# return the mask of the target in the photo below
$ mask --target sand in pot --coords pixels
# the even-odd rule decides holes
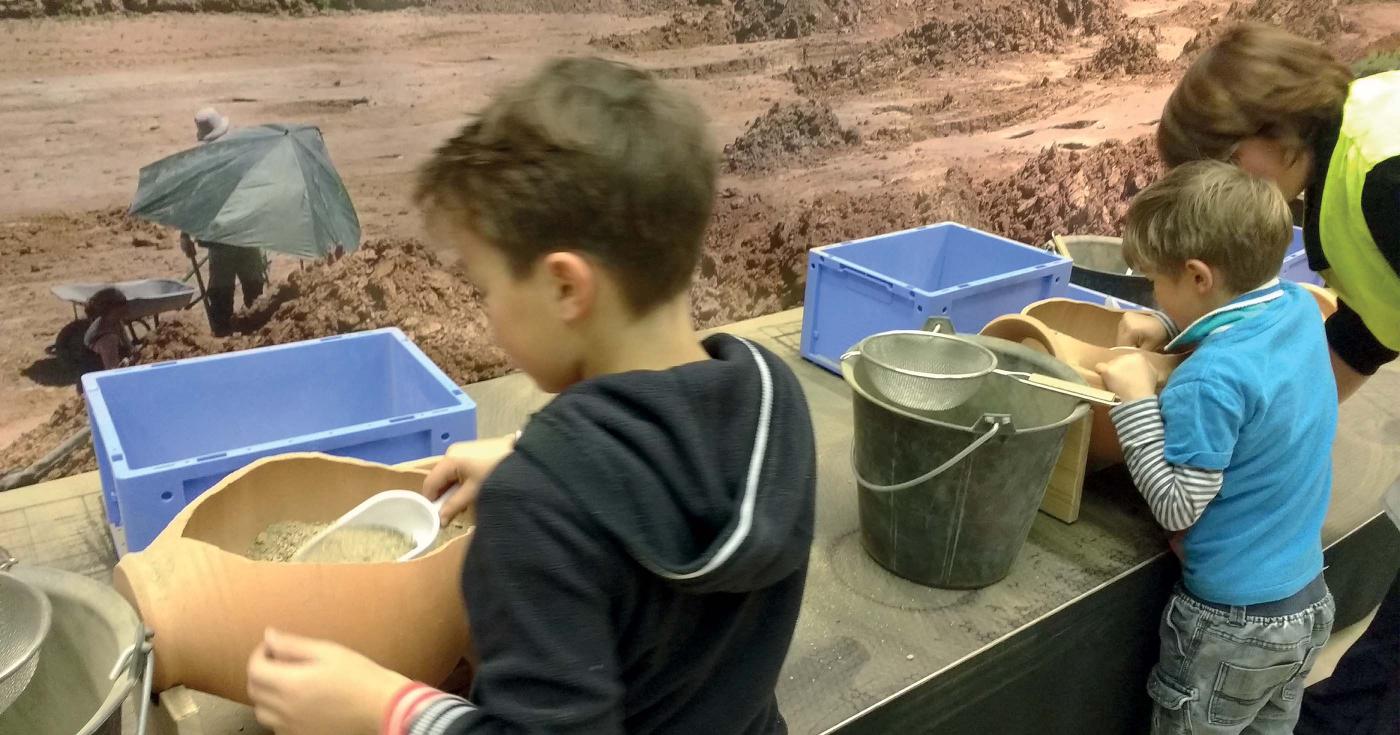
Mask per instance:
[[[366,527],[346,527],[330,535],[304,558],[297,560],[302,563],[373,563],[394,561],[413,548],[412,539],[396,530],[384,527],[370,526]],[[261,561],[289,562],[298,549],[331,524],[322,522],[290,521],[275,521],[256,536],[246,555],[250,560]],[[432,546],[424,553],[429,553],[448,541],[469,531],[472,527],[465,516],[459,516],[441,530]]]

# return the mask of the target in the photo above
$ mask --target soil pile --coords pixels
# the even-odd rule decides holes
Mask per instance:
[[[0,18],[22,18],[48,16],[97,15],[117,13],[154,13],[161,12],[206,13],[311,14],[326,10],[388,11],[407,8],[428,7],[449,11],[481,13],[646,13],[671,11],[684,0],[0,0]]]
[[[858,22],[862,16],[861,8],[855,0],[735,0],[732,5],[700,14],[676,13],[664,25],[635,32],[593,38],[589,44],[614,50],[635,53],[659,50],[801,38],[820,32],[836,31]]]
[[[1123,218],[1131,198],[1162,175],[1152,135],[1144,135],[1127,142],[1110,141],[1083,151],[1071,151],[1056,147],[1046,149],[1026,162],[1018,171],[1004,179],[982,182],[977,188],[980,220],[989,231],[1038,247],[1054,234],[1084,234],[1121,235]]]
[[[808,100],[802,102],[776,103],[765,113],[750,123],[746,131],[724,149],[725,161],[730,172],[749,173],[767,171],[786,165],[812,163],[829,153],[859,144],[860,136],[854,129],[844,128],[830,107],[822,103]]]
[[[733,14],[726,10],[714,10],[698,16],[689,14],[676,14],[666,23],[660,26],[634,32],[598,37],[590,40],[590,45],[630,53],[638,53],[659,50],[730,44],[734,42],[735,28]]]
[[[88,419],[84,400],[77,395],[67,399],[58,407],[47,421],[15,439],[9,446],[0,451],[0,474],[21,470],[35,463],[73,434],[88,427]],[[47,472],[33,480],[36,483],[98,469],[93,446],[90,440],[85,442]]]
[[[835,30],[853,25],[861,20],[861,8],[855,0],[734,0],[734,40],[739,43],[804,37],[815,33]]]
[[[976,224],[977,204],[969,195],[973,183],[963,174],[950,171],[948,181],[937,190],[890,189],[871,194],[833,192],[777,205],[758,195],[743,195],[727,190],[717,204],[692,298],[696,324],[701,327],[712,327],[801,305],[806,277],[806,254],[810,248],[947,220]]]
[[[1183,48],[1179,63],[1187,64],[1216,41],[1229,28],[1243,21],[1257,21],[1283,28],[1293,33],[1318,41],[1328,41],[1339,34],[1354,31],[1354,25],[1340,14],[1337,0],[1258,0],[1252,3],[1232,3],[1225,15],[1199,31]]]
[[[1105,43],[1076,73],[1077,78],[1109,78],[1155,74],[1167,70],[1170,65],[1159,56],[1156,46],[1158,35],[1155,27],[1139,27],[1115,32],[1109,35]]]
[[[507,373],[504,354],[490,344],[489,334],[478,293],[460,276],[449,272],[433,252],[414,239],[378,239],[363,244],[359,250],[333,264],[316,266],[292,274],[273,293],[258,302],[242,321],[243,340],[233,339],[232,344],[248,342],[247,346],[270,345],[384,327],[399,327],[454,381],[463,385]]]
[[[982,8],[966,18],[957,20],[933,20],[908,30],[893,38],[871,44],[849,56],[823,65],[803,67],[790,71],[786,76],[802,93],[812,95],[833,91],[858,92],[872,91],[897,82],[911,72],[979,64],[994,56],[1015,53],[1052,52],[1063,46],[1067,36],[1103,35],[1124,27],[1127,22],[1126,15],[1110,0],[1028,0],[1010,5]]]

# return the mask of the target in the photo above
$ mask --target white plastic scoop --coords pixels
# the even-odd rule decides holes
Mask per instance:
[[[407,561],[420,556],[432,546],[441,528],[440,513],[442,506],[457,490],[459,485],[453,484],[436,501],[430,501],[419,492],[397,489],[380,492],[367,499],[343,515],[300,547],[291,557],[291,561],[299,561],[331,534],[345,527],[376,527],[390,529],[401,533],[412,541],[413,547],[395,561]]]

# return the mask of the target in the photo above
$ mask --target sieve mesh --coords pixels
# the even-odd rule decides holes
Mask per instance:
[[[8,574],[0,572],[0,636],[0,713],[8,708],[20,695],[28,685],[37,667],[40,646],[47,634],[51,623],[51,608],[47,597],[40,591]]]
[[[982,379],[996,367],[996,356],[985,347],[953,335],[923,331],[895,331],[873,335],[862,341],[856,348],[861,357],[860,366],[868,382],[888,400],[905,408],[922,411],[938,411],[950,409],[965,402],[978,390]]]

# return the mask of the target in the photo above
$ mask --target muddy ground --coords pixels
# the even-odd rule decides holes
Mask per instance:
[[[192,144],[192,112],[214,104],[239,124],[300,121],[318,123],[358,208],[366,238],[360,251],[333,265],[275,262],[273,288],[242,318],[240,335],[211,338],[198,309],[166,318],[140,354],[143,361],[185,357],[390,325],[402,327],[458,382],[472,382],[510,369],[491,344],[473,292],[427,248],[408,198],[414,167],[504,80],[521,76],[542,59],[556,54],[600,54],[649,67],[695,96],[710,115],[726,171],[693,296],[696,322],[708,327],[800,305],[807,248],[950,218],[1033,244],[1055,233],[1115,233],[1129,198],[1158,175],[1149,135],[1176,74],[1230,20],[1278,21],[1325,42],[1346,58],[1400,47],[1400,3],[1320,0],[957,0],[939,4],[902,0],[500,0],[305,2],[293,0],[0,0],[0,17],[42,14],[55,17],[0,21],[0,127],[6,143],[0,166],[0,448],[0,473],[25,467],[86,422],[69,374],[43,351],[73,312],[48,292],[56,283],[184,276],[188,270],[171,233],[123,218],[141,166]],[[55,467],[49,478],[94,467],[90,447]]]

